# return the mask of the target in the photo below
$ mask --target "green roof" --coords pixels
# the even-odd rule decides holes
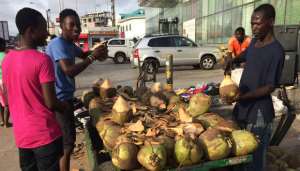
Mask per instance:
[[[121,19],[125,19],[133,17],[138,17],[145,16],[145,10],[143,9],[139,9],[137,10],[136,10],[132,12],[124,14],[120,14],[121,18]]]

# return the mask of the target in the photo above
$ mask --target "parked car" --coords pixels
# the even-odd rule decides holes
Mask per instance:
[[[142,38],[133,48],[132,54],[130,58],[132,66],[138,66],[138,58],[142,67],[144,63],[148,63],[147,72],[152,73],[158,70],[159,67],[165,66],[165,56],[168,54],[173,54],[173,60],[174,66],[181,66],[185,65],[189,66],[193,66],[196,68],[201,68],[206,70],[213,69],[217,62],[221,57],[217,48],[213,47],[206,47],[198,45],[191,40],[185,37],[177,35],[162,35],[158,36],[150,36]]]
[[[110,39],[107,44],[108,48],[108,56],[112,58],[113,58],[114,62],[118,64],[122,64],[129,60],[131,54],[132,48],[134,44],[132,40],[119,38],[112,38],[114,39]]]

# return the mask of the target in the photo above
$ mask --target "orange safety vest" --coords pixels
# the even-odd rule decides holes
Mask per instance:
[[[246,50],[250,44],[251,40],[251,38],[247,36],[245,38],[243,42],[241,43],[237,40],[235,36],[234,36],[232,37],[231,37],[228,43],[228,48],[230,52],[232,52],[234,57],[239,56],[242,52]]]

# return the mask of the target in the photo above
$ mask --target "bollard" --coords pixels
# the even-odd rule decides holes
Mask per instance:
[[[173,55],[171,54],[169,55],[167,55],[166,58],[166,88],[168,91],[172,91],[173,89]]]

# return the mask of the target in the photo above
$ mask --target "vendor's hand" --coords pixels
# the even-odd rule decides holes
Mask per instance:
[[[224,102],[229,105],[233,105],[232,104],[239,101],[240,99],[240,93],[238,93],[235,97],[231,98],[233,97],[226,97],[222,98],[223,102]]]
[[[97,60],[102,61],[106,60],[106,59],[108,56],[108,51],[106,43],[101,43],[100,45],[96,47],[92,53],[92,57],[93,55]]]

